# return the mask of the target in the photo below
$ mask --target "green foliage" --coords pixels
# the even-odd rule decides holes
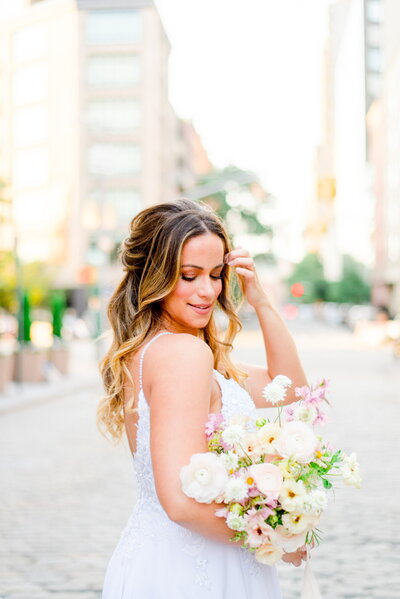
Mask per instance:
[[[296,283],[302,283],[304,286],[304,295],[298,300],[302,303],[310,303],[327,299],[328,289],[328,285],[325,279],[322,263],[318,255],[314,253],[311,253],[306,255],[300,263],[296,265],[294,271],[287,281],[290,286]]]
[[[371,290],[370,286],[366,280],[366,275],[361,264],[357,263],[351,256],[345,255],[343,258],[343,275],[341,280],[337,282],[332,282],[329,284],[328,297],[329,301],[344,303],[364,304],[370,301],[371,294]]]
[[[54,274],[48,265],[42,262],[36,261],[34,262],[21,264],[21,286],[29,295],[29,299],[32,307],[45,306],[49,304],[49,294],[54,276]],[[12,252],[2,252],[0,256],[0,306],[10,312],[16,313],[18,309],[17,288],[16,265],[15,259]]]
[[[302,303],[311,303],[317,301],[329,301],[341,303],[362,304],[370,301],[370,287],[364,267],[350,256],[346,255],[343,258],[343,271],[341,280],[337,282],[330,282],[325,279],[322,262],[317,254],[312,253],[306,255],[300,263],[296,265],[293,273],[287,280],[289,286],[298,282],[304,284],[304,295],[297,300]]]

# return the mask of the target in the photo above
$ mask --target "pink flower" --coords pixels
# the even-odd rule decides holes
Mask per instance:
[[[212,413],[208,415],[208,420],[205,425],[205,432],[207,439],[210,439],[213,434],[223,423],[223,415],[220,413],[214,414],[216,413]]]
[[[270,535],[273,530],[272,527],[265,523],[265,518],[259,512],[249,517],[247,513],[246,518],[246,528],[245,528],[247,535],[246,543],[248,546],[253,548],[258,547],[267,541],[268,541]]]
[[[297,387],[295,389],[295,395],[305,401],[309,400],[311,396],[311,392],[310,387],[306,385],[307,386]]]
[[[283,477],[279,468],[271,463],[253,464],[248,470],[249,476],[254,479],[255,484],[259,491],[269,498],[276,499],[283,483]]]
[[[289,422],[294,420],[294,409],[293,407],[289,405],[284,408],[284,416],[286,421]]]
[[[313,424],[314,425],[318,425],[316,424],[323,425],[328,421],[328,419],[327,415],[323,412],[321,410],[317,409],[317,416],[314,421]]]

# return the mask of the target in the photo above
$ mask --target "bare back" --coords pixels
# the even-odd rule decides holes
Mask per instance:
[[[138,415],[137,411],[126,411],[126,406],[133,394],[134,400],[133,409],[137,408],[138,404],[140,390],[143,389],[144,397],[150,397],[148,392],[153,377],[156,376],[155,368],[152,367],[151,352],[150,344],[165,332],[153,336],[142,344],[142,346],[135,351],[127,363],[128,368],[133,380],[133,388],[131,383],[127,380],[124,389],[124,414],[125,430],[129,446],[132,453],[136,453],[137,443],[136,435],[138,420]],[[215,378],[213,378],[209,403],[209,413],[218,413],[222,407],[221,387]],[[145,353],[146,359],[143,358]]]

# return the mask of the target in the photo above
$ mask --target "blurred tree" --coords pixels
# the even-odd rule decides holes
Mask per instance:
[[[369,302],[371,298],[371,287],[367,280],[367,275],[365,267],[359,263],[350,255],[343,256],[343,272],[342,279],[337,282],[333,282],[329,283],[328,294],[328,300],[341,303],[363,304]]]
[[[273,262],[274,258],[270,248],[273,234],[272,228],[268,221],[268,206],[271,196],[263,189],[254,173],[242,170],[234,166],[230,166],[223,169],[213,171],[200,178],[196,187],[184,192],[185,197],[200,200],[213,208],[226,224],[231,234],[233,243],[237,245],[237,239],[244,236],[250,239],[250,243],[257,238],[256,249],[253,253],[256,260],[262,262]]]
[[[43,306],[48,305],[49,299],[49,294],[54,278],[54,271],[45,263],[38,261],[34,262],[21,264],[22,276],[22,286],[25,291],[29,293],[29,298],[32,306]],[[16,312],[18,308],[16,279],[15,258],[12,252],[2,252],[0,256],[0,306],[11,312]]]
[[[297,301],[304,303],[311,303],[317,301],[323,301],[327,299],[328,293],[328,284],[325,279],[322,262],[316,253],[310,253],[305,256],[301,262],[296,265],[292,274],[287,280],[287,283],[292,286],[300,282],[304,287],[304,293],[299,298],[297,295]]]
[[[371,290],[368,282],[365,268],[352,257],[348,255],[343,256],[343,270],[342,277],[339,281],[335,282],[326,281],[324,274],[323,265],[318,255],[314,253],[311,253],[306,255],[300,263],[296,265],[292,274],[286,281],[291,286],[301,283],[304,287],[304,294],[301,296],[295,296],[297,301],[304,303],[311,303],[317,301],[329,301],[341,303],[361,304],[369,302]]]

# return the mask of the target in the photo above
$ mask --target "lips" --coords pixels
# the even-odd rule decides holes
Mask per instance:
[[[188,304],[190,307],[198,313],[200,314],[204,314],[210,311],[212,304],[202,305],[199,304],[199,305]]]

